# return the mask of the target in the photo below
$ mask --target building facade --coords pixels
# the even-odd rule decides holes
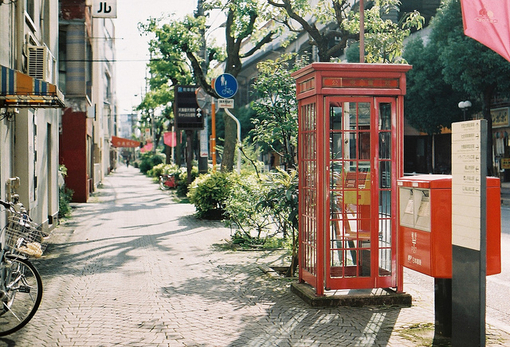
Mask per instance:
[[[58,201],[59,197],[58,178],[58,139],[61,109],[64,105],[64,97],[58,87],[58,21],[59,5],[57,0],[42,1],[27,0],[0,2],[0,198],[11,201],[12,193],[16,193],[35,221],[47,229],[53,229],[58,221]],[[0,226],[3,226],[4,220],[0,218]]]
[[[93,4],[86,1],[30,0],[0,1],[0,199],[12,201],[14,192],[26,207],[34,221],[47,230],[53,229],[58,223],[59,203],[59,164],[64,164],[68,170],[66,185],[76,193],[76,201],[87,201],[89,195],[115,165],[115,154],[110,145],[110,139],[116,128],[115,76],[114,65],[115,48],[114,43],[115,29],[112,18],[94,18],[90,15]],[[4,227],[5,221],[3,215],[0,219],[0,227]]]
[[[60,141],[60,163],[66,166],[68,173],[66,180],[67,187],[74,191],[73,202],[86,202],[91,194],[106,175],[115,167],[116,153],[110,146],[111,135],[115,134],[116,105],[114,89],[115,77],[114,65],[115,53],[115,28],[112,18],[93,18],[92,5],[85,0],[61,0],[59,28],[59,51],[60,57],[59,72],[60,84],[66,96],[67,108],[63,111]]]

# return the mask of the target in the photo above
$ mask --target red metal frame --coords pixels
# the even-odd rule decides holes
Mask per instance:
[[[398,248],[397,225],[397,178],[403,175],[403,96],[405,92],[405,74],[411,67],[407,65],[314,63],[293,74],[296,79],[297,88],[299,127],[299,185],[300,257],[299,280],[313,285],[317,295],[323,295],[325,289],[389,288],[394,287],[400,292],[403,283],[402,276],[403,272],[397,253]],[[369,124],[351,129],[330,130],[330,105],[340,104],[338,113],[350,107],[360,108],[359,103],[369,106],[370,119]],[[344,152],[343,136],[354,136],[346,146],[356,148],[355,161],[348,156],[333,160],[330,144],[335,135],[337,140],[342,139],[338,146]],[[390,129],[379,130],[381,108],[383,104],[389,105],[391,122]],[[370,157],[361,161],[359,153],[363,149],[362,138],[370,138]],[[389,136],[391,144],[386,157],[380,158],[379,143],[383,137],[387,141]],[[385,166],[385,172],[391,176],[388,186],[378,187],[382,182],[379,165]],[[380,233],[386,228],[388,246],[384,248]],[[345,208],[348,200],[353,207],[352,217],[348,217]],[[389,271],[383,271],[378,260],[384,256],[387,261],[384,265]],[[354,175],[359,178],[354,178],[355,185],[349,185],[344,178]],[[386,199],[386,209],[381,214],[380,201]],[[369,163],[368,169],[358,169],[361,163]],[[347,170],[344,177],[346,163],[355,168]],[[369,272],[366,266],[366,259],[370,259]],[[332,164],[341,168],[338,174]],[[333,257],[340,266],[333,266]],[[351,221],[357,230],[351,231]],[[341,195],[341,206],[336,202]],[[337,177],[342,177],[342,181],[337,181]],[[356,112],[356,125],[359,118]]]

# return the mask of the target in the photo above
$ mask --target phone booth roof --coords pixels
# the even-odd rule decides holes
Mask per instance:
[[[392,96],[405,95],[406,91],[406,72],[410,70],[413,66],[405,64],[380,64],[322,63],[313,63],[299,70],[292,74],[297,83],[297,98],[300,99],[319,94],[326,95],[381,95]]]

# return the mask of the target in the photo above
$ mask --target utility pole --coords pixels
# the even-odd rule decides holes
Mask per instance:
[[[364,0],[360,0],[359,4],[360,8],[359,10],[360,12],[360,63],[364,63],[365,58],[364,55]]]
[[[207,70],[207,54],[206,45],[205,28],[201,28],[200,33],[201,39],[202,37],[200,48],[200,55],[203,59],[201,66],[202,73],[206,76]],[[208,169],[208,156],[202,157],[199,150],[198,159],[198,169],[200,173],[207,173]],[[204,8],[203,6],[204,0],[197,0],[197,8],[196,17],[198,18],[204,16]],[[198,136],[199,147],[202,145],[201,142],[203,138],[207,138],[209,136]],[[203,116],[205,116],[208,112],[203,111]],[[207,131],[207,126],[205,128],[200,132]],[[195,76],[197,80],[198,82],[198,76]],[[204,119],[205,123],[208,119]]]

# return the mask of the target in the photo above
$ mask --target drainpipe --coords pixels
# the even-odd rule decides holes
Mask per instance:
[[[15,1],[15,17],[16,17],[14,25],[14,46],[12,59],[13,64],[15,70],[23,71],[23,61],[22,57],[24,45],[24,25],[25,21],[24,16],[24,1]]]

